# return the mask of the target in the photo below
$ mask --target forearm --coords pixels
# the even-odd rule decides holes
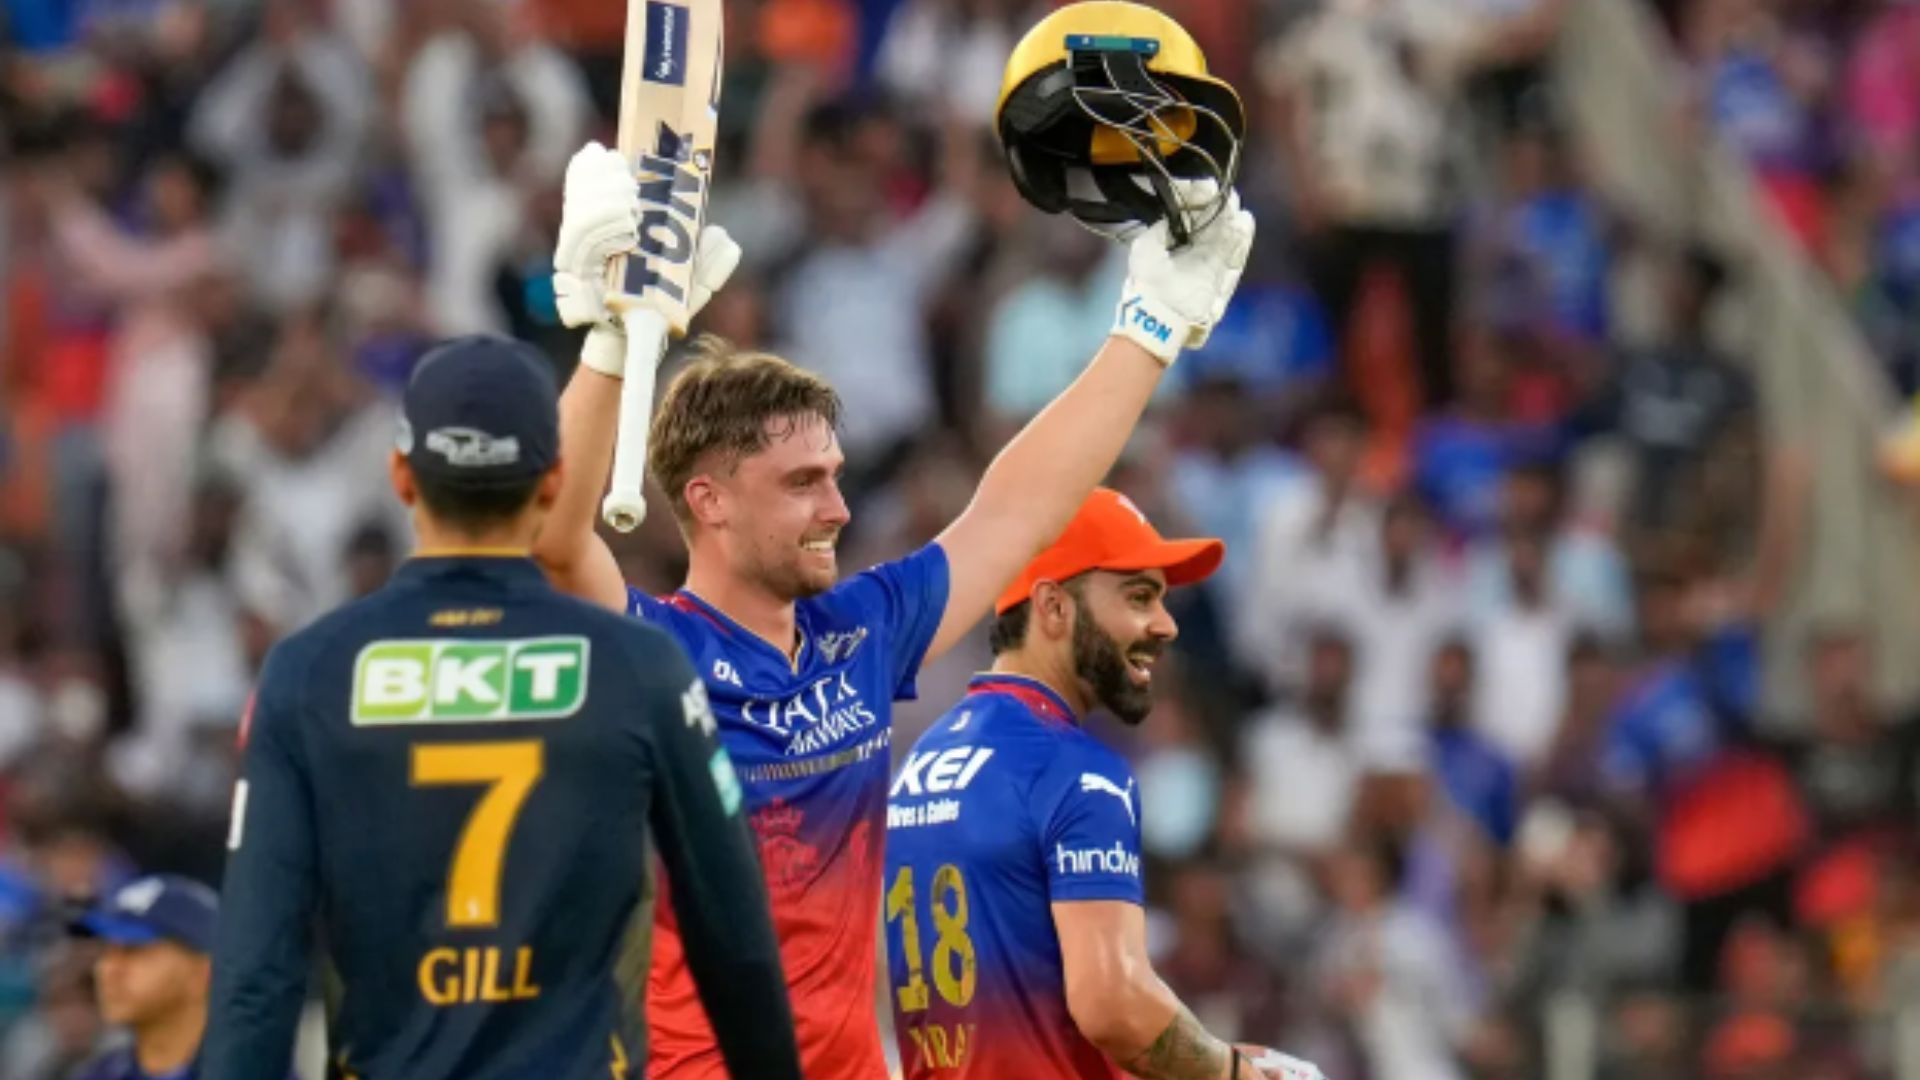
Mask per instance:
[[[1158,385],[1165,368],[1142,348],[1126,339],[1111,337],[1080,377],[1007,444],[988,467],[975,496],[975,505],[993,516],[1021,522],[1014,527],[1028,549],[1022,560],[1052,541],[1071,519],[1088,492],[1104,478],[1120,455]]]
[[[593,570],[611,558],[595,529],[600,500],[606,489],[618,432],[622,382],[581,364],[575,372],[560,399],[561,452],[563,465],[560,494],[543,522],[535,542],[534,555],[557,587],[571,594],[604,602],[604,586],[595,584]]]
[[[1230,1080],[1231,1045],[1208,1032],[1162,983],[1148,998],[1146,1005],[1135,1012],[1143,1021],[1123,1025],[1122,1031],[1130,1027],[1132,1031],[1106,1033],[1102,1048],[1138,1080]]]
[[[951,587],[948,606],[928,655],[939,655],[984,616],[993,598],[1034,556],[1062,532],[1089,493],[1111,469],[1154,392],[1163,371],[1160,362],[1131,340],[1113,337],[1076,381],[1017,434],[990,464],[967,510],[938,539],[950,559]]]

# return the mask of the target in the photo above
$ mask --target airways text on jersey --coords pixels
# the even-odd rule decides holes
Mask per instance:
[[[784,741],[787,756],[802,756],[832,748],[852,735],[876,726],[880,721],[877,712],[862,696],[849,671],[843,670],[816,679],[802,691],[782,699],[749,698],[738,703],[741,721],[772,733]]]

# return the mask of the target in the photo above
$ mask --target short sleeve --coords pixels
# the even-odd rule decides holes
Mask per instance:
[[[1034,803],[1043,815],[1039,829],[1052,901],[1120,900],[1144,905],[1137,783],[1129,767],[1115,755],[1068,751],[1057,754],[1036,787]]]
[[[667,608],[663,602],[645,593],[630,584],[627,588],[627,597],[626,612],[629,616],[642,619],[659,625],[665,622],[664,614]]]
[[[949,567],[945,551],[937,544],[929,544],[909,556],[875,566],[847,581],[842,594],[862,612],[880,612],[895,701],[917,698],[916,675],[945,613],[949,590]]]

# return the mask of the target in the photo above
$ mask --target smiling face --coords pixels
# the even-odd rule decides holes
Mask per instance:
[[[728,575],[788,602],[830,589],[838,575],[833,548],[850,515],[837,482],[844,459],[835,434],[840,401],[821,378],[771,354],[737,350],[714,338],[695,343],[695,360],[673,379],[657,410],[649,444],[649,471],[668,493],[695,563],[724,566]]]
[[[718,468],[696,477],[689,485],[689,498],[702,520],[710,523],[733,573],[784,600],[797,600],[826,591],[837,581],[836,543],[850,516],[838,484],[844,461],[837,439],[822,417],[808,416],[769,420],[766,449],[739,458],[732,469]]]
[[[1165,608],[1166,578],[1160,569],[1128,573],[1092,571],[1076,579],[1072,588],[1062,590],[1074,597],[1075,607],[1070,640],[1073,673],[1093,700],[1123,722],[1135,726],[1143,721],[1152,708],[1152,672],[1165,648],[1178,634],[1177,624]]]

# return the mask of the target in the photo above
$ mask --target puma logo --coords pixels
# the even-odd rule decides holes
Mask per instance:
[[[1124,790],[1106,777],[1095,773],[1088,772],[1081,775],[1080,782],[1081,792],[1094,792],[1108,794],[1120,800],[1126,808],[1130,821],[1137,826],[1137,818],[1132,797],[1132,791],[1135,781],[1130,777]]]

